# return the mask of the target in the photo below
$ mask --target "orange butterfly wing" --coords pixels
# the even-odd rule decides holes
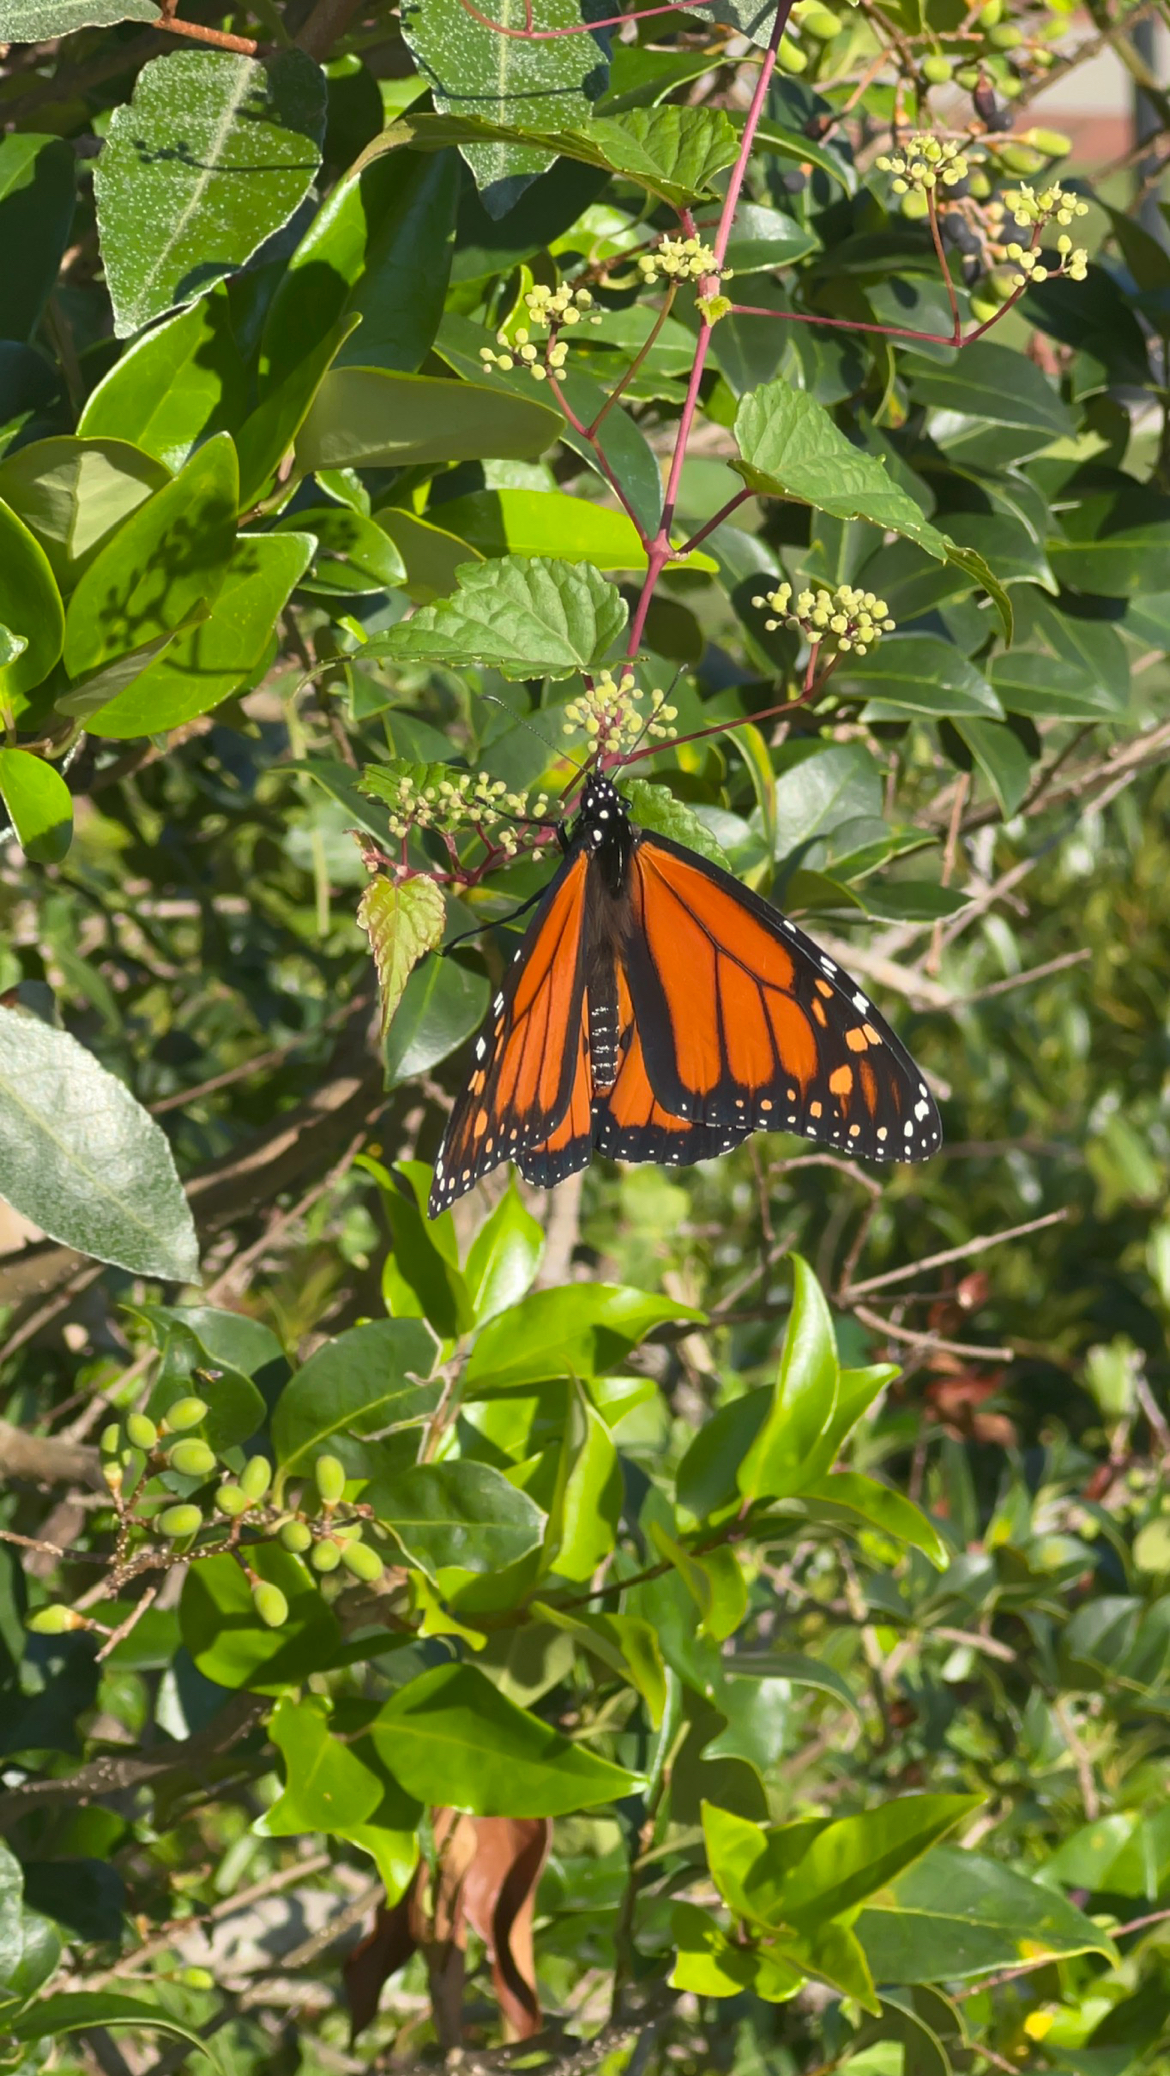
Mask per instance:
[[[570,1114],[580,1074],[580,1037],[584,1014],[586,967],[586,887],[590,861],[583,850],[567,857],[547,891],[492,1005],[492,1019],[476,1042],[472,1075],[451,1114],[436,1161],[428,1209],[432,1218],[505,1158],[521,1159],[548,1141]]]
[[[623,953],[646,1081],[658,1105],[669,1117],[742,1136],[755,1129],[790,1131],[823,1141],[843,1152],[875,1159],[924,1160],[942,1141],[936,1106],[910,1056],[855,982],[791,922],[711,862],[661,836],[639,832],[630,869],[630,903]],[[656,1120],[647,1119],[645,1130],[661,1130]],[[661,1158],[653,1151],[632,1157]]]
[[[633,1162],[653,1162],[664,1165],[688,1165],[714,1156],[743,1141],[751,1127],[707,1124],[671,1114],[659,1101],[651,1085],[624,967],[619,964],[617,971],[618,1068],[612,1087],[594,1099],[594,1142],[598,1151],[609,1158]]]

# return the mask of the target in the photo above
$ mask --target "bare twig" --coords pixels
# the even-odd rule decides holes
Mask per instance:
[[[842,1294],[842,1301],[851,1303],[858,1297],[891,1284],[914,1278],[924,1271],[973,1257],[1001,1244],[1064,1221],[1069,1215],[1065,1208],[991,1235],[978,1236],[958,1247],[945,1250],[894,1270],[890,1270],[856,1285]]]

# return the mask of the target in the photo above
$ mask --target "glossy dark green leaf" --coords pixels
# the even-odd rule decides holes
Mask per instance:
[[[535,1276],[545,1247],[543,1229],[521,1202],[514,1180],[477,1234],[468,1251],[464,1270],[467,1292],[476,1325],[481,1325],[523,1299]]]
[[[240,510],[249,511],[272,485],[275,473],[292,449],[312,405],[337,354],[357,322],[356,315],[343,315],[306,354],[278,379],[266,386],[258,404],[240,427],[235,440],[240,468]]]
[[[322,1704],[314,1699],[297,1702],[286,1696],[279,1703],[269,1724],[269,1736],[283,1756],[286,1779],[284,1791],[261,1820],[266,1836],[291,1836],[307,1831],[332,1833],[348,1831],[372,1815],[383,1798],[382,1780],[352,1748],[330,1732],[328,1716]]]
[[[816,250],[818,241],[815,233],[784,212],[756,203],[744,203],[738,208],[726,254],[726,262],[738,277],[790,264]],[[750,302],[750,294],[742,299]]]
[[[556,439],[562,420],[533,395],[517,396],[501,384],[444,381],[433,377],[357,367],[332,369],[320,384],[296,440],[297,465],[306,473],[323,468],[397,466],[471,459],[536,458]]]
[[[855,1923],[876,1980],[893,1984],[969,1978],[1044,1957],[1096,1952],[1112,1959],[1113,1943],[1091,1920],[1056,1892],[979,1853],[942,1845],[892,1882],[889,1892],[868,1902]]]
[[[932,634],[910,633],[887,635],[863,657],[847,656],[834,676],[842,688],[856,689],[868,698],[862,717],[880,719],[902,716],[1003,718],[1003,708],[988,681],[957,647]]]
[[[374,515],[401,555],[405,573],[401,585],[414,604],[427,604],[451,594],[456,589],[458,568],[481,554],[464,539],[438,524],[397,506],[382,506]]]
[[[50,563],[35,536],[13,510],[0,501],[0,625],[25,643],[21,651],[0,664],[0,711],[6,706],[16,717],[27,708],[32,691],[42,682],[61,655],[64,633],[64,611]]]
[[[296,369],[341,319],[361,317],[355,334],[339,349],[339,362],[410,372],[419,369],[438,329],[446,289],[458,191],[457,159],[446,153],[430,157],[402,154],[377,158],[340,180],[318,212],[292,258],[270,306],[261,345],[262,380],[265,391]]]
[[[620,1286],[596,1283],[534,1293],[493,1320],[480,1335],[468,1361],[465,1377],[468,1398],[518,1383],[569,1375],[593,1377],[614,1366],[656,1325],[672,1319],[700,1320],[702,1315],[667,1298]]]
[[[16,748],[0,748],[0,795],[25,856],[31,863],[56,864],[68,853],[73,833],[72,799],[68,786],[55,766],[37,754]]]
[[[849,519],[862,518],[881,528],[902,533],[941,560],[945,554],[945,537],[925,519],[920,507],[891,477],[878,458],[855,446],[839,429],[827,410],[810,396],[781,380],[744,395],[737,414],[735,431],[741,459],[732,464],[752,489],[767,495],[796,498],[830,514]]]
[[[6,1201],[63,1245],[138,1273],[186,1281],[197,1271],[198,1251],[193,1222],[164,1133],[123,1084],[69,1034],[16,1010],[0,1007],[0,1168]]]
[[[317,544],[309,572],[301,579],[299,588],[310,596],[331,597],[366,597],[398,585],[405,576],[405,565],[392,539],[375,521],[345,506],[319,506],[300,507],[288,523],[291,529],[312,534]]]
[[[356,1477],[364,1474],[366,1458],[361,1438],[421,1420],[434,1410],[442,1393],[441,1380],[430,1378],[437,1347],[433,1336],[422,1323],[411,1318],[372,1322],[352,1328],[317,1350],[284,1388],[271,1422],[273,1443],[284,1479],[308,1477],[318,1454],[324,1451],[338,1455]]]
[[[194,2027],[183,2023],[159,2004],[146,1999],[131,1997],[114,1990],[63,1992],[37,2003],[17,2020],[7,2022],[14,2040],[33,2042],[50,2040],[93,2028],[112,2029],[128,2028],[164,2034],[200,2052],[217,2070],[221,2065],[216,2049]],[[52,0],[55,8],[60,12],[61,0]],[[122,0],[119,13],[126,11],[126,0]]]
[[[0,280],[0,338],[27,341],[34,331],[54,284],[73,220],[77,165],[70,145],[61,137],[14,131],[0,141],[0,249],[4,254],[3,276]],[[0,40],[8,40],[0,25]]]
[[[800,1494],[815,1518],[847,1520],[851,1517],[923,1552],[938,1569],[946,1569],[951,1554],[947,1543],[926,1515],[900,1492],[859,1473],[839,1471],[803,1484]]]
[[[435,509],[436,522],[468,542],[485,557],[553,555],[567,559],[584,561],[603,571],[644,569],[647,555],[629,515],[560,492],[504,489],[473,493],[463,498],[445,501]]]
[[[316,1581],[302,1562],[272,1541],[253,1545],[248,1560],[259,1578],[276,1586],[288,1602],[288,1619],[278,1628],[267,1627],[257,1614],[247,1576],[232,1555],[215,1555],[191,1566],[184,1581],[179,1613],[183,1642],[203,1676],[221,1686],[277,1695],[330,1663],[341,1641],[339,1621],[321,1596]]]
[[[370,1493],[379,1520],[389,1527],[409,1563],[418,1565],[431,1579],[444,1570],[457,1569],[477,1574],[491,1574],[515,1562],[540,1544],[545,1516],[530,1497],[489,1465],[471,1462],[447,1461],[414,1466],[395,1477],[378,1480]]]
[[[1052,383],[1031,360],[1004,346],[984,339],[966,347],[950,366],[920,364],[915,370],[911,394],[930,409],[931,438],[951,456],[967,456],[976,466],[987,467],[999,460],[1020,459],[1073,432],[1073,419]]]
[[[431,957],[413,970],[385,1041],[385,1066],[387,1087],[397,1087],[418,1078],[457,1050],[480,1026],[486,1013],[491,991],[486,975],[471,970],[453,958]]]
[[[82,438],[121,441],[155,458],[173,472],[182,467],[195,447],[219,431],[234,432],[246,413],[249,379],[232,331],[227,294],[220,290],[134,340],[88,398],[77,429]]]
[[[292,214],[309,190],[319,164],[325,114],[325,81],[319,68],[303,52],[289,48],[262,62],[220,51],[179,51],[149,62],[138,75],[132,101],[115,108],[94,177],[99,233],[118,337],[126,337],[174,306],[193,301],[223,276],[237,272]]]
[[[87,730],[95,736],[120,739],[166,731],[213,709],[242,685],[254,680],[274,645],[273,627],[312,555],[313,536],[300,533],[238,534],[224,577],[207,618],[181,632],[158,660],[148,664],[127,688],[86,718]]]
[[[801,1473],[819,1438],[832,1420],[836,1402],[839,1369],[831,1316],[815,1275],[800,1255],[791,1255],[794,1281],[793,1298],[771,1406],[758,1433],[737,1469],[737,1485],[746,1500],[781,1498],[801,1489]]]
[[[1067,660],[1062,660],[1043,652],[1016,649],[993,660],[989,678],[1006,711],[1028,715],[1037,720],[1047,719],[1080,722],[1115,719],[1124,711],[1124,704],[1107,685],[1103,685],[1085,670],[1079,671]]]
[[[1028,794],[1033,776],[1032,762],[1022,742],[1011,727],[1002,722],[965,717],[955,718],[954,726],[989,785],[1005,818],[1011,818]]]
[[[424,1673],[392,1696],[375,1721],[370,1737],[388,1769],[412,1795],[429,1804],[443,1803],[484,1816],[552,1816],[617,1800],[638,1791],[640,1777],[612,1764],[506,1699],[476,1667],[453,1663]]]
[[[1079,591],[1125,598],[1135,592],[1158,592],[1170,586],[1170,499],[1134,482],[1125,488],[1085,494],[1062,515],[1063,532],[1051,538],[1048,545],[1053,568],[1061,583]]]

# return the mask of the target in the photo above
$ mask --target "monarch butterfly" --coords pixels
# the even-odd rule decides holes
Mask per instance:
[[[942,1141],[938,1110],[914,1062],[858,986],[791,921],[698,852],[635,825],[611,781],[596,776],[585,785],[576,819],[560,836],[564,853],[475,1043],[473,1072],[452,1111],[435,1164],[428,1214],[434,1218],[500,1162],[513,1158],[528,1181],[548,1188],[587,1163],[592,1149],[625,1161],[687,1165],[731,1148],[757,1129],[807,1134],[847,1154],[912,1162],[927,1159]]]

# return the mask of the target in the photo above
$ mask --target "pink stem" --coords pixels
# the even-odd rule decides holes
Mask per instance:
[[[671,556],[670,535],[682,472],[695,415],[712,332],[710,320],[702,317],[687,394],[680,420],[658,532],[648,548],[648,568],[630,630],[626,656],[632,658],[640,647],[649,610],[663,568]],[[779,0],[768,44],[759,71],[735,163],[732,169],[713,249],[717,269],[722,265],[761,114],[776,62],[780,42],[793,0]]]

